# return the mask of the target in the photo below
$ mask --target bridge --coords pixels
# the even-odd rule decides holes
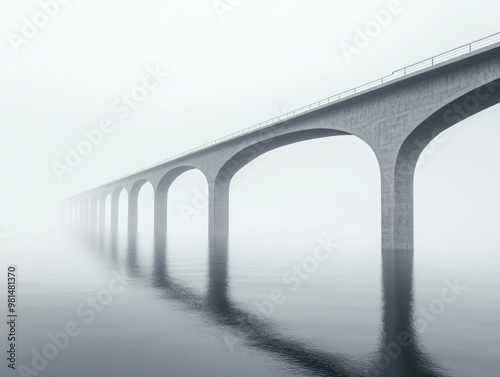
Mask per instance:
[[[154,191],[154,234],[160,238],[165,237],[167,230],[167,196],[170,185],[184,172],[195,169],[203,173],[208,183],[209,239],[227,239],[229,232],[229,191],[232,177],[254,159],[271,150],[304,140],[341,135],[352,135],[361,139],[371,147],[379,163],[381,176],[382,232],[382,250],[412,251],[414,243],[413,204],[413,178],[417,161],[424,148],[440,133],[467,118],[500,102],[500,32],[493,35],[417,63],[394,72],[388,76],[250,127],[94,188],[62,200],[59,204],[69,226],[82,228],[93,234],[104,231],[106,197],[111,196],[111,232],[116,235],[118,228],[118,204],[120,192],[128,191],[128,233],[133,237],[137,234],[138,212],[138,195],[142,186],[149,181]]]

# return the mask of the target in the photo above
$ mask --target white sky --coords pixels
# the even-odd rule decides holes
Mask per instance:
[[[499,31],[498,24],[499,5],[497,1],[414,1],[401,0],[403,9],[361,53],[348,63],[339,47],[342,42],[352,42],[356,27],[364,27],[372,18],[370,12],[386,8],[389,1],[263,0],[243,1],[221,20],[214,9],[212,0],[142,0],[70,1],[15,54],[7,33],[21,33],[24,16],[31,20],[40,7],[34,0],[19,2],[0,0],[0,171],[2,175],[0,198],[0,227],[8,227],[11,222],[26,219],[26,212],[37,222],[35,206],[100,184],[242,128],[389,74],[397,69]],[[452,172],[469,164],[473,167],[465,171],[498,180],[489,173],[498,170],[500,131],[495,123],[500,110],[494,109],[468,121],[472,126],[460,128],[433,156],[436,165],[427,163],[420,170],[429,184],[445,170]],[[54,161],[64,161],[67,146],[74,147],[83,139],[82,131],[97,127],[101,119],[107,117],[116,120],[117,128],[61,183],[50,167]],[[143,80],[148,65],[161,67],[170,74],[127,119],[121,120],[110,109],[111,103]],[[421,194],[437,200],[435,194],[421,189]],[[259,179],[258,170],[249,168],[248,173]],[[343,148],[347,151],[353,144],[348,139]],[[310,143],[309,150],[313,151],[320,145]],[[367,182],[359,175],[359,186]],[[456,153],[465,147],[469,153]]]

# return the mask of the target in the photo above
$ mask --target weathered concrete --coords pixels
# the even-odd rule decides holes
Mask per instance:
[[[497,44],[377,87],[334,103],[323,106],[288,119],[214,145],[90,190],[68,199],[67,203],[97,195],[100,199],[99,206],[109,192],[113,198],[124,188],[129,194],[129,229],[135,233],[137,225],[137,196],[141,187],[148,181],[152,184],[155,195],[155,233],[164,236],[166,232],[167,213],[166,205],[169,186],[178,176],[191,169],[198,169],[205,175],[209,186],[209,234],[211,238],[227,238],[229,230],[229,191],[232,177],[247,164],[259,156],[273,149],[300,141],[328,136],[353,135],[360,138],[370,146],[379,162],[381,173],[382,229],[382,249],[387,250],[413,250],[413,177],[418,157],[427,144],[440,133],[464,119],[500,102],[500,45]],[[112,224],[116,223],[116,213],[117,199],[112,201]],[[97,221],[93,213],[92,221]]]

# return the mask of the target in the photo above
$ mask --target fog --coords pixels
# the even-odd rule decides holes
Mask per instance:
[[[354,40],[355,33],[391,2],[380,1],[328,2],[316,0],[302,1],[243,2],[222,14],[211,1],[150,1],[136,2],[111,0],[104,3],[96,1],[68,2],[26,43],[12,44],[12,33],[22,34],[25,17],[30,21],[41,7],[35,2],[13,3],[1,0],[0,33],[4,36],[0,49],[0,122],[3,131],[0,140],[2,182],[0,201],[0,232],[5,233],[50,227],[53,218],[48,211],[53,202],[124,175],[214,139],[320,99],[386,75],[402,67],[497,32],[497,2],[432,1],[401,1],[399,11],[364,50],[347,58],[341,46]],[[380,175],[374,154],[365,143],[354,137],[332,137],[289,145],[261,156],[238,173],[231,185],[231,230],[264,237],[265,233],[308,235],[334,232],[346,249],[377,248],[380,244]],[[432,143],[424,153],[415,176],[416,247],[497,250],[500,245],[498,233],[500,203],[494,194],[499,193],[500,131],[496,125],[500,110],[497,106],[468,119],[446,131],[441,143]],[[206,232],[206,208],[186,219],[185,206],[190,206],[206,183],[200,172],[187,172],[172,187],[169,200],[170,232]],[[115,127],[73,170],[58,176],[53,163],[64,163],[69,150],[85,138],[83,132],[97,128],[104,118],[111,118]],[[144,101],[125,111],[121,99],[154,70],[162,73]],[[145,207],[152,193],[144,189],[140,198],[140,223],[151,221],[151,205]],[[123,107],[117,112],[117,100]]]
[[[357,375],[375,365],[376,375],[455,376],[492,376],[498,369],[500,258],[500,175],[500,105],[487,109],[442,132],[421,154],[414,176],[415,253],[381,253],[381,177],[379,164],[371,147],[356,136],[333,136],[299,142],[264,153],[237,172],[231,181],[229,204],[229,243],[208,243],[208,207],[205,176],[197,169],[183,173],[170,187],[167,200],[168,233],[166,241],[153,237],[153,186],[147,182],[139,192],[138,237],[127,235],[128,192],[119,193],[118,235],[111,231],[111,197],[105,198],[105,232],[89,236],[79,229],[62,227],[54,207],[60,201],[239,130],[388,75],[404,67],[498,32],[499,1],[364,0],[346,1],[304,0],[148,0],[138,1],[0,0],[0,262],[17,274],[19,321],[17,363],[34,367],[41,376],[132,376],[165,373],[187,376],[268,376]],[[64,350],[49,336],[67,329],[68,320],[82,326],[82,334]],[[96,318],[92,326],[78,311],[90,301],[104,305],[89,312]],[[49,360],[42,368],[33,365],[37,349]],[[120,291],[110,290],[115,278],[122,282]],[[395,357],[390,351],[397,340],[401,353]],[[402,344],[399,336],[407,334],[412,344]],[[52,345],[61,356],[45,355]],[[14,283],[8,280],[9,308]],[[380,365],[390,355],[389,365]]]

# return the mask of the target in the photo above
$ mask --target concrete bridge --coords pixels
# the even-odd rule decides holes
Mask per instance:
[[[150,167],[63,200],[60,203],[70,225],[84,227],[92,233],[104,231],[105,207],[106,198],[111,195],[111,231],[116,234],[118,226],[118,199],[122,190],[128,191],[128,230],[131,237],[137,234],[138,194],[143,184],[150,182],[154,190],[154,221],[155,235],[162,237],[166,235],[167,223],[167,196],[170,185],[183,173],[192,169],[199,169],[207,179],[209,190],[209,239],[226,239],[229,232],[229,194],[231,179],[237,172],[262,154],[279,147],[305,140],[330,136],[351,135],[358,137],[371,147],[379,163],[381,176],[382,230],[382,250],[413,250],[413,178],[417,161],[422,151],[437,135],[463,120],[500,102],[500,37],[499,33],[396,71],[391,75],[267,121],[179,155]]]

